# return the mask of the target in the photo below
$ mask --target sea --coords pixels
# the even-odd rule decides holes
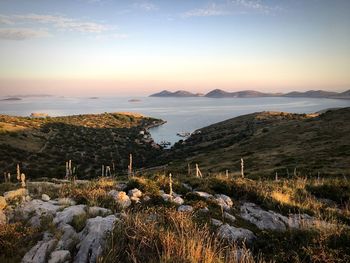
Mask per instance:
[[[167,122],[163,125],[149,130],[154,140],[158,143],[165,141],[173,144],[183,138],[179,137],[177,133],[190,133],[203,127],[244,114],[263,111],[281,111],[293,113],[312,113],[326,109],[342,107],[350,107],[350,100],[315,98],[298,98],[276,97],[248,98],[208,98],[204,97],[182,98],[138,97],[101,97],[97,98],[77,97],[58,97],[51,96],[47,97],[25,97],[21,100],[11,101],[0,100],[0,114],[14,115],[19,116],[28,116],[34,112],[40,112],[49,114],[51,116],[60,116],[93,113],[116,112],[131,112],[140,113],[147,116],[159,118]]]

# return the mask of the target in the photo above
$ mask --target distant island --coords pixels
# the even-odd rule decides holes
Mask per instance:
[[[17,97],[10,97],[8,98],[3,99],[0,101],[16,101],[23,100],[21,98]]]
[[[150,95],[150,97],[197,97],[220,98],[247,98],[270,97],[293,97],[316,98],[320,98],[343,99],[350,99],[350,90],[343,92],[333,92],[321,90],[311,90],[303,92],[299,92],[295,91],[287,93],[266,93],[253,90],[246,90],[233,92],[229,92],[219,89],[215,89],[204,95],[199,93],[192,93],[187,91],[181,90],[173,92],[166,90],[161,91],[161,92]]]

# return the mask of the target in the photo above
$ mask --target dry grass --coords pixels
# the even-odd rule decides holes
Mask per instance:
[[[212,263],[220,262],[255,262],[249,251],[245,248],[239,249],[233,244],[226,244],[211,233],[207,225],[198,225],[193,220],[192,215],[188,214],[180,213],[170,209],[139,211],[127,214],[122,224],[116,226],[111,239],[111,244],[104,257],[100,258],[99,262],[175,262],[183,263],[190,262]]]

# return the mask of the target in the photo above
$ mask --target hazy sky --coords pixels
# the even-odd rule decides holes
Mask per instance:
[[[350,88],[350,0],[220,0],[206,1],[184,0],[117,1],[109,0],[0,0],[0,95],[38,93],[66,95],[144,95],[164,89],[174,90],[181,89],[203,92],[216,88],[220,88],[232,91],[246,89],[283,92],[292,90],[321,89],[342,91]]]

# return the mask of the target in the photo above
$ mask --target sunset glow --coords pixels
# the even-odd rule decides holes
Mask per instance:
[[[264,91],[283,92],[294,90],[320,89],[342,91],[350,87],[349,67],[350,63],[350,2],[344,0],[330,1],[322,0],[318,1],[226,0],[218,1],[135,1],[85,0],[63,1],[0,1],[0,95],[39,93],[79,95],[146,95],[161,89],[186,89],[196,92],[206,92],[216,87],[229,90],[252,89]]]

